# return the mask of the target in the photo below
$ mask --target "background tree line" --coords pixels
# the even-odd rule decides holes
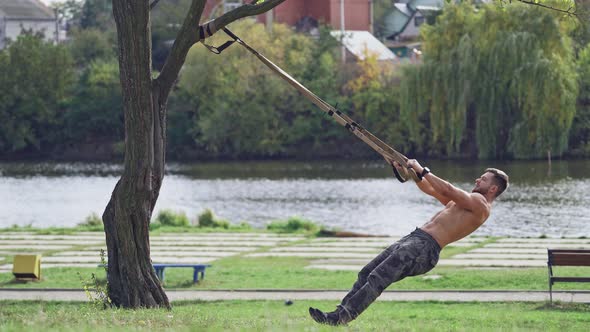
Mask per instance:
[[[369,56],[366,60],[344,65],[340,62],[338,42],[323,28],[318,39],[296,33],[286,26],[275,24],[271,34],[252,20],[234,23],[232,30],[324,99],[335,105],[381,138],[409,154],[459,158],[540,158],[550,151],[553,156],[590,156],[590,51],[588,29],[551,11],[519,5],[506,6],[484,5],[476,11],[470,4],[448,5],[433,25],[422,28],[424,59],[421,65],[382,63]],[[24,34],[0,52],[0,88],[0,154],[6,158],[23,157],[82,159],[110,159],[120,157],[124,138],[122,103],[116,54],[116,38],[109,0],[88,0],[82,4],[71,0],[59,7],[70,23],[69,43],[53,45],[30,33]],[[374,154],[239,46],[233,46],[220,55],[213,55],[200,45],[191,49],[169,103],[168,157],[179,160],[223,158],[282,158],[368,157]],[[188,1],[179,0],[160,3],[153,12],[153,67],[160,69]],[[209,43],[220,44],[228,38],[219,33]]]

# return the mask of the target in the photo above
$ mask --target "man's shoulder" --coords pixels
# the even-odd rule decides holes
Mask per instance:
[[[491,210],[491,206],[487,200],[482,194],[474,192],[470,193],[467,193],[471,199],[472,203],[470,206],[469,210],[473,212],[480,212],[483,214],[489,214],[490,210]],[[459,205],[457,203],[451,200],[447,205],[447,208],[452,206],[448,204],[457,205]]]
[[[491,205],[487,200],[485,196],[480,193],[470,193],[470,195],[472,195],[478,204],[477,205],[484,211],[489,214],[489,213],[491,209]]]
[[[487,199],[481,193],[473,192],[466,192],[469,197],[476,201],[481,202],[485,204],[487,204]],[[449,201],[452,202],[453,202],[453,200]]]
[[[478,199],[485,201],[487,201],[484,195],[478,192],[472,192],[468,194],[471,195],[469,196],[476,197]]]

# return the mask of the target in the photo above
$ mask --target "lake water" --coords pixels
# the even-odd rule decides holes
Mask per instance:
[[[169,163],[156,210],[171,209],[184,212],[193,219],[206,208],[212,209],[217,216],[235,223],[246,221],[255,227],[262,227],[270,221],[296,216],[312,220],[325,226],[371,234],[403,235],[426,222],[442,207],[438,202],[420,192],[412,182],[401,184],[394,179],[390,169],[382,162],[339,161],[335,162],[240,162],[187,164]],[[488,166],[502,168],[511,176],[511,186],[494,205],[490,218],[475,235],[573,237],[590,236],[590,161],[554,161],[550,171],[546,162],[474,162],[426,161],[426,165],[436,174],[469,191],[473,188],[474,179]],[[40,227],[76,225],[92,212],[101,215],[123,167],[117,164],[49,163],[0,163],[0,228],[15,225],[29,225]]]

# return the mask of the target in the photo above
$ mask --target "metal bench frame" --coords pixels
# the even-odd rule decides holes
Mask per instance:
[[[152,264],[158,277],[161,282],[164,282],[165,274],[165,268],[172,267],[186,267],[184,268],[190,267],[194,269],[193,276],[193,283],[197,283],[199,280],[199,274],[201,275],[201,279],[204,279],[205,274],[205,270],[207,267],[211,267],[211,265],[205,264],[170,264],[156,263]]]
[[[165,271],[164,273],[165,268],[170,267],[190,267],[194,269],[193,276],[193,283],[197,283],[199,280],[199,274],[201,275],[201,279],[204,279],[205,273],[205,268],[213,266],[208,264],[176,264],[156,263],[152,264],[155,270],[157,276],[161,283],[164,283]],[[100,264],[97,266],[107,268],[109,264]],[[107,271],[107,280],[108,278],[108,269]]]
[[[590,282],[590,277],[557,277],[553,275],[553,266],[590,266],[590,250],[582,249],[548,249],[548,261],[549,285],[550,303],[552,303],[552,287],[555,282]]]

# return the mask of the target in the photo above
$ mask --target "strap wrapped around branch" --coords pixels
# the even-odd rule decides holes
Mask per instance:
[[[211,37],[217,30],[214,23],[214,20],[210,20],[199,27],[199,36],[200,40],[206,48],[213,53],[217,54],[221,54],[222,51],[226,49],[234,43],[237,41],[235,40],[228,41],[218,47],[215,47],[204,43],[204,39]]]
[[[199,37],[201,41],[213,35],[217,30],[214,23],[214,19],[209,21],[202,24],[204,25],[199,26]]]

